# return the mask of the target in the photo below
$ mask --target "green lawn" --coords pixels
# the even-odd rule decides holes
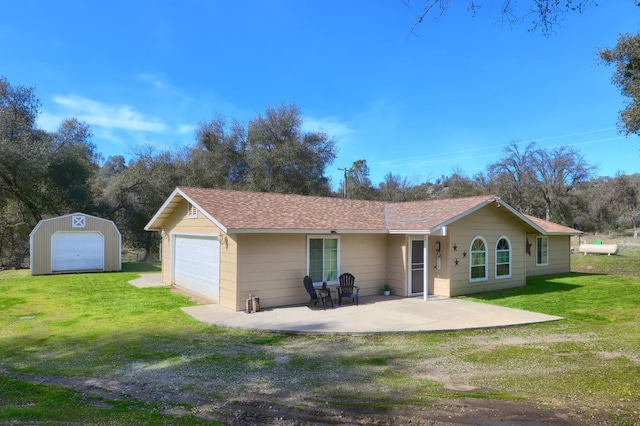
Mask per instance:
[[[250,423],[250,407],[263,407],[267,413],[284,408],[306,413],[326,409],[376,411],[392,415],[400,408],[426,408],[439,404],[442,398],[481,398],[522,401],[578,412],[584,422],[635,425],[640,415],[640,281],[637,277],[578,274],[530,279],[526,288],[467,297],[478,301],[562,316],[564,321],[529,326],[475,331],[364,336],[306,336],[224,329],[199,323],[179,310],[194,303],[166,288],[139,289],[128,284],[136,272],[60,275],[31,277],[27,271],[0,271],[0,422],[32,424],[196,424],[214,419],[227,423],[242,419]],[[155,270],[153,265],[125,265],[124,271]]]

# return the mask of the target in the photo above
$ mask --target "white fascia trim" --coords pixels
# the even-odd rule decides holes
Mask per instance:
[[[515,209],[498,197],[495,197],[495,201],[499,202],[501,206],[507,208],[510,212],[514,214],[518,217],[523,221],[531,226],[540,233],[544,235],[548,235],[545,231],[521,213]]]
[[[449,225],[470,214],[494,202],[499,202],[501,207],[505,208],[524,222],[529,225],[542,235],[548,235],[545,231],[527,218],[522,214],[502,200],[500,197],[494,196],[484,202],[479,204],[472,208],[432,228],[431,233],[437,233],[440,229]]]
[[[228,232],[227,228],[210,215],[206,210],[201,207],[194,201],[189,197],[177,188],[183,198],[196,207],[199,212],[203,213],[205,217],[209,219],[212,222],[221,230],[225,233],[229,233]]]
[[[419,230],[412,230],[408,229],[410,230],[389,230],[388,234],[395,234],[393,235],[399,234],[399,235],[403,234],[420,235],[430,235],[433,233],[429,230],[423,230],[425,229]]]
[[[476,211],[500,199],[497,197],[492,197],[487,200],[467,210],[462,213],[455,216],[438,225],[431,229],[431,233],[436,233],[442,228],[447,226]]]
[[[178,195],[193,205],[201,212],[220,229],[225,233],[227,233],[227,228],[225,227],[215,219],[199,205],[178,188],[176,188],[163,204],[152,218],[144,228],[147,232],[151,226],[158,218],[168,205]]]
[[[144,230],[149,231],[150,226],[157,220],[159,216],[165,209],[170,202],[174,199],[177,194],[179,194],[184,197],[184,194],[178,189],[180,188],[176,188],[165,201],[162,205],[157,211],[156,213],[147,224],[144,228]]]
[[[229,234],[254,234],[258,233],[279,234],[328,234],[333,235],[356,234],[387,234],[387,230],[352,230],[330,229],[308,229],[264,228],[229,228],[226,232]],[[335,230],[335,234],[331,232]]]
[[[180,232],[173,232],[168,235],[173,236],[195,237],[208,238],[220,238],[221,236],[220,234],[214,233],[200,233]]]

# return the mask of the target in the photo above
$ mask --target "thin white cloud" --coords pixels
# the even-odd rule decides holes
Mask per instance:
[[[168,128],[162,121],[156,118],[150,118],[135,110],[135,108],[129,105],[110,105],[76,95],[69,95],[67,96],[55,96],[52,101],[68,110],[62,115],[67,116],[73,116],[90,125],[112,129],[116,129],[134,131],[143,131],[157,133],[165,132]]]
[[[64,117],[43,111],[38,115],[37,120],[38,129],[39,128],[48,132],[54,132],[57,130],[64,119]]]
[[[139,74],[138,79],[143,82],[148,83],[157,89],[164,90],[169,89],[174,90],[171,86],[163,81],[152,74]]]
[[[327,133],[330,137],[334,137],[339,140],[342,140],[354,132],[347,124],[331,118],[322,118],[318,119],[310,117],[305,117],[302,126],[303,131],[310,132],[320,130]]]
[[[189,124],[183,124],[178,126],[178,133],[181,134],[190,134],[194,133],[197,127],[197,126]]]

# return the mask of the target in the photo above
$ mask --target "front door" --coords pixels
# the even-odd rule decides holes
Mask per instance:
[[[409,285],[410,295],[424,294],[425,273],[426,271],[425,258],[425,241],[424,237],[412,237],[410,240],[410,251],[409,256],[410,262]]]

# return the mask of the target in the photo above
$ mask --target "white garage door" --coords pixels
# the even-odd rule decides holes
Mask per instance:
[[[104,237],[100,233],[94,232],[57,232],[51,236],[51,250],[52,272],[59,271],[71,271],[104,270]]]
[[[219,301],[219,275],[220,245],[217,237],[182,236],[178,235],[175,237],[174,256],[174,283],[192,292],[196,293],[215,301]]]

